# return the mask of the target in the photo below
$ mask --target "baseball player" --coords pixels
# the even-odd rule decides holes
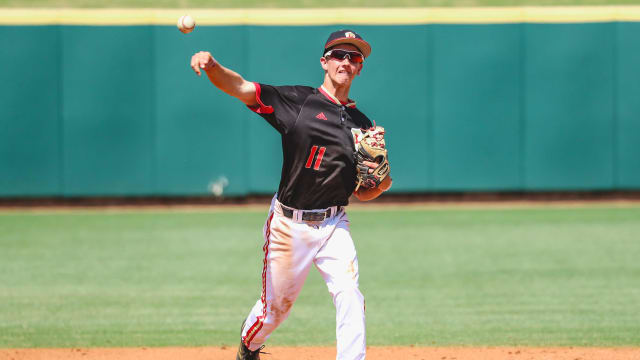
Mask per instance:
[[[199,76],[203,70],[215,86],[226,93],[241,100],[248,108],[258,114],[280,133],[282,139],[283,163],[279,188],[272,201],[263,231],[264,241],[264,252],[261,295],[242,325],[241,340],[236,360],[258,360],[261,349],[271,333],[287,318],[312,265],[316,267],[324,278],[336,308],[337,360],[359,360],[365,358],[365,302],[359,287],[358,259],[350,233],[349,222],[345,209],[351,194],[364,201],[374,199],[391,186],[391,177],[377,178],[356,189],[356,180],[364,166],[365,177],[375,172],[380,165],[371,159],[358,162],[354,155],[361,130],[373,128],[371,122],[348,96],[352,81],[362,71],[365,58],[371,54],[371,46],[355,31],[342,30],[331,33],[324,46],[320,64],[325,73],[322,85],[316,88],[305,86],[274,86],[246,81],[242,76],[218,63],[209,52],[198,52],[191,58],[191,67]]]

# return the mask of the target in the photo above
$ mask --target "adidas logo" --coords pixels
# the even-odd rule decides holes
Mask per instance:
[[[328,120],[326,116],[325,116],[323,112],[322,112],[317,115],[316,116],[317,119],[326,120]]]

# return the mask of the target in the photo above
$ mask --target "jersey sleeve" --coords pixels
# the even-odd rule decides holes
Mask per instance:
[[[274,86],[258,83],[254,83],[256,88],[256,100],[259,105],[247,107],[262,117],[280,133],[285,134],[294,126],[305,100],[308,95],[305,87],[299,86]]]

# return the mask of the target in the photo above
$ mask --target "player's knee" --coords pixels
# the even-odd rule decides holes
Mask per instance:
[[[356,284],[356,285],[345,286],[336,288],[331,292],[335,306],[339,302],[351,302],[364,303],[364,296]]]

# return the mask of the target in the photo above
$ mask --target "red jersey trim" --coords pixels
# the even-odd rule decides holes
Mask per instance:
[[[259,83],[255,82],[254,83],[254,84],[256,88],[256,100],[259,104],[255,106],[247,106],[249,109],[259,114],[271,114],[275,111],[274,110],[272,106],[266,106],[262,101],[260,96],[261,94],[261,87]]]
[[[346,102],[343,102],[339,101],[336,97],[330,94],[326,91],[325,90],[323,86],[322,86],[317,89],[324,95],[324,96],[334,103],[339,105],[343,105],[352,108],[356,108],[356,104],[354,100],[348,99],[350,101]]]

